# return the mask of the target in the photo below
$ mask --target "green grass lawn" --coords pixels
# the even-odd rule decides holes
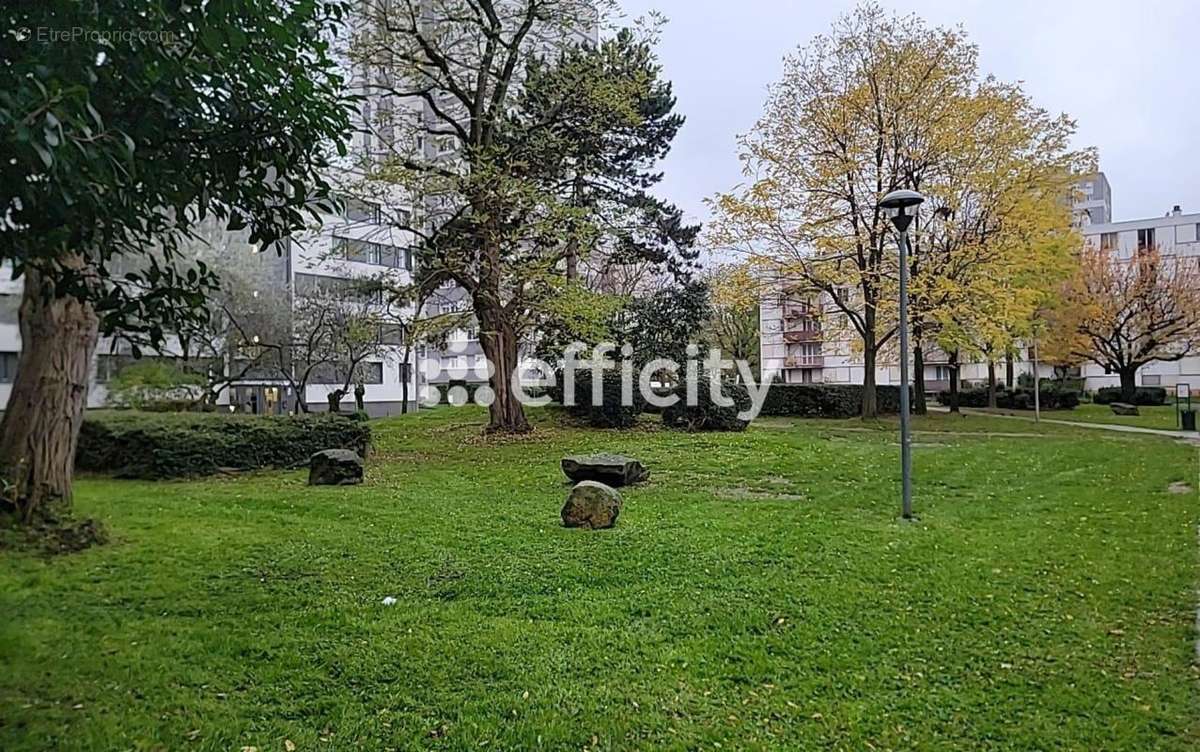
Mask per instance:
[[[1109,405],[1081,404],[1077,409],[1061,413],[1063,419],[1083,422],[1133,426],[1166,430],[1178,430],[1178,426],[1175,405],[1157,406],[1139,406],[1139,416],[1116,416]]]
[[[916,525],[897,522],[898,451],[893,424],[765,420],[743,434],[691,435],[646,428],[623,433],[580,430],[537,410],[538,432],[527,440],[483,440],[479,410],[446,409],[375,423],[378,447],[362,487],[309,489],[298,471],[194,482],[153,483],[87,479],[78,484],[78,508],[105,520],[115,540],[107,546],[56,558],[0,551],[0,750],[66,750],[703,749],[1194,750],[1200,745],[1200,676],[1194,663],[1198,509],[1196,493],[1168,493],[1172,482],[1196,483],[1197,450],[1170,440],[988,418],[936,415],[916,421]],[[557,517],[566,489],[557,460],[574,450],[619,450],[639,456],[653,469],[650,483],[625,491],[625,509],[614,531],[564,530]]]
[[[1178,424],[1174,405],[1158,406],[1139,406],[1139,416],[1118,416],[1113,413],[1110,406],[1085,403],[1071,410],[1043,411],[1042,415],[1044,419],[1115,425],[1121,425],[1164,430],[1178,430]],[[1032,420],[1034,416],[1033,410],[1026,410],[971,408],[974,413],[985,412],[1009,416],[1016,416]]]

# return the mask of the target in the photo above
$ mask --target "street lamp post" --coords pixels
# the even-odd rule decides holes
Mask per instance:
[[[1040,369],[1038,349],[1038,342],[1035,331],[1035,337],[1033,341],[1033,360],[1034,382],[1035,423],[1040,423]]]
[[[912,518],[910,400],[908,321],[908,266],[909,248],[908,229],[918,212],[918,207],[925,200],[921,194],[910,190],[897,190],[886,195],[879,204],[891,220],[899,235],[899,274],[900,290],[899,313],[900,377],[900,413],[902,480],[902,517],[907,520]]]

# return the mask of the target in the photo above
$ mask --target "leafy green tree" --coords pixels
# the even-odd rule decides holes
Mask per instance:
[[[354,59],[371,69],[384,71],[379,89],[394,97],[424,99],[428,116],[417,125],[418,135],[452,148],[436,156],[414,155],[406,142],[368,180],[385,180],[420,198],[426,215],[411,227],[421,240],[417,258],[420,284],[432,290],[450,281],[467,291],[480,325],[480,343],[493,368],[489,431],[524,432],[531,428],[511,387],[520,343],[553,315],[553,302],[576,273],[579,261],[601,254],[623,254],[629,258],[655,256],[664,264],[695,237],[695,229],[685,228],[678,213],[645,193],[660,177],[653,169],[678,127],[669,86],[661,77],[648,42],[623,33],[593,49],[576,46],[579,32],[597,21],[596,3],[573,0],[445,0],[438,4],[437,24],[426,24],[418,0],[376,1],[354,43]],[[625,212],[604,210],[623,205]]]
[[[682,283],[668,284],[650,293],[635,298],[622,313],[618,329],[621,341],[633,346],[633,358],[641,365],[655,358],[666,358],[682,364],[688,359],[687,346],[700,343],[712,312],[708,285],[699,279]]]
[[[29,521],[48,499],[70,497],[72,462],[86,396],[89,364],[99,335],[130,333],[157,340],[188,316],[203,315],[205,297],[218,283],[209,267],[179,263],[177,245],[198,221],[215,214],[231,229],[250,228],[250,242],[269,246],[303,225],[326,196],[327,144],[341,144],[350,122],[342,81],[326,40],[335,34],[346,8],[345,3],[302,0],[247,0],[237,3],[165,3],[154,0],[7,2],[0,11],[6,33],[0,39],[0,190],[0,259],[25,278],[20,320],[23,347],[0,433],[0,474],[7,481],[8,503]],[[86,33],[68,40],[48,38],[77,28]]]

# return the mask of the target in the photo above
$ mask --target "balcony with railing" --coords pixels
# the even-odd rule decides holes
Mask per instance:
[[[790,320],[811,317],[815,315],[818,311],[817,306],[807,302],[801,302],[789,301],[784,303],[783,310],[783,315],[786,320]]]
[[[818,368],[823,367],[823,361],[824,359],[822,355],[790,355],[785,358],[785,367],[790,368]]]
[[[791,330],[785,329],[783,333],[784,342],[791,344],[812,343],[819,343],[823,339],[821,330],[818,328],[811,328],[809,329],[795,329]]]

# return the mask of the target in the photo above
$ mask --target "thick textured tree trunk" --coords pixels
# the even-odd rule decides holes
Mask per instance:
[[[15,508],[26,523],[33,521],[48,500],[71,500],[74,457],[86,402],[90,363],[98,341],[98,318],[92,306],[72,298],[53,298],[53,286],[36,269],[27,268],[19,319],[22,347],[10,396],[0,427],[0,475],[7,485],[4,495],[7,504]],[[81,256],[73,256],[64,263],[82,269],[86,263]]]
[[[480,323],[480,344],[491,366],[490,385],[493,391],[493,399],[489,407],[489,433],[528,433],[532,428],[524,413],[523,406],[513,393],[512,386],[519,366],[517,337],[502,308],[487,297],[477,296],[475,300],[475,310]]]
[[[949,360],[950,384],[949,386],[950,398],[950,412],[955,413],[960,413],[959,394],[959,353],[957,349],[950,353]]]
[[[1136,386],[1136,377],[1137,367],[1131,367],[1119,371],[1122,402],[1133,403],[1135,398]]]
[[[1006,353],[1006,368],[1005,379],[1006,387],[1011,390],[1016,387],[1015,378],[1015,371],[1014,356],[1011,350]]]
[[[925,369],[923,349],[923,345],[919,337],[915,341],[913,353],[914,390],[913,395],[913,413],[917,415],[927,415],[926,389],[924,373]]]
[[[874,347],[873,339],[864,342],[864,369],[861,414],[863,419],[872,419],[878,417],[878,409],[876,383],[876,362],[877,354]]]
[[[989,355],[987,375],[988,379],[988,408],[997,408],[997,384],[996,365]]]

